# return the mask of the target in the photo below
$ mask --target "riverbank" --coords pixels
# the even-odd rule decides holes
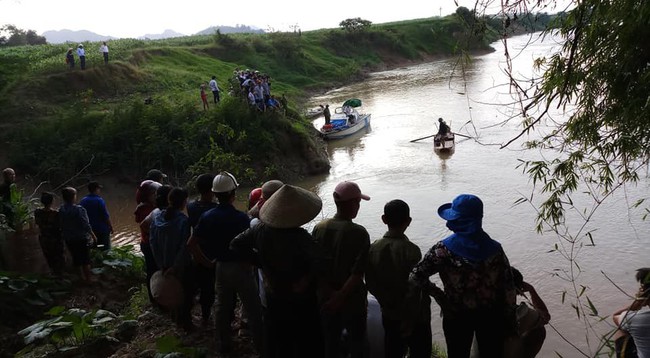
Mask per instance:
[[[65,70],[58,60],[65,46],[49,45],[0,50],[0,63],[14,61],[3,75],[7,80],[0,92],[0,127],[8,147],[6,158],[1,158],[3,166],[15,166],[21,174],[28,174],[40,180],[59,182],[83,168],[89,176],[110,172],[118,178],[137,180],[151,167],[159,167],[184,182],[201,170],[230,169],[238,172],[254,186],[271,175],[288,181],[328,171],[322,143],[310,122],[300,117],[309,95],[366,78],[368,72],[412,64],[453,55],[461,48],[471,51],[490,51],[488,43],[498,36],[494,30],[475,36],[456,15],[375,25],[362,31],[330,29],[298,33],[282,33],[197,36],[157,41],[111,40],[112,62],[104,66],[93,52],[88,56],[88,70]],[[289,101],[287,115],[249,113],[226,95],[232,73],[237,68],[258,70],[271,76],[273,93],[277,96],[286,95]],[[207,81],[211,75],[216,75],[225,101],[205,113],[199,106],[198,85]],[[145,98],[152,98],[152,105],[143,105]],[[237,171],[230,168],[233,162],[238,166]],[[241,125],[254,122],[255,126]]]

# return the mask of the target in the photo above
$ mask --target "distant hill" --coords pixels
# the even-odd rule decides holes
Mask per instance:
[[[71,42],[98,41],[110,40],[115,39],[115,37],[102,35],[89,31],[85,30],[81,30],[75,31],[67,29],[57,30],[59,31],[54,30],[46,31],[42,34],[46,39],[48,43],[56,44],[60,43]]]
[[[180,37],[186,36],[186,35],[175,31],[170,29],[166,29],[163,33],[157,34],[146,34],[140,37],[142,39],[156,40],[169,38]]]
[[[211,35],[215,33],[217,29],[223,34],[232,33],[264,33],[265,31],[261,29],[254,27],[246,25],[239,25],[239,24],[234,27],[230,26],[212,26],[208,28],[196,33],[196,35]]]

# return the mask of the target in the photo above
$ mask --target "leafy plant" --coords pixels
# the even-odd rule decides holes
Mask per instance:
[[[155,357],[160,358],[183,357],[190,358],[202,358],[207,356],[206,350],[202,348],[197,348],[185,347],[177,337],[169,335],[166,335],[156,339],[156,347],[158,352]]]
[[[122,246],[116,246],[107,251],[94,250],[92,259],[95,266],[101,266],[92,270],[97,274],[103,273],[109,270],[115,271],[123,275],[127,275],[131,277],[138,277],[143,275],[144,259],[139,255],[135,253],[133,245],[126,245]]]
[[[5,319],[9,319],[15,315],[27,312],[33,312],[35,307],[45,307],[54,303],[54,297],[66,294],[69,290],[71,285],[69,281],[56,281],[49,279],[32,276],[22,276],[15,273],[5,272],[0,272],[0,315]]]
[[[24,194],[23,190],[19,189],[16,184],[10,184],[10,194],[9,201],[0,203],[0,212],[4,212],[5,222],[9,231],[20,230],[33,218],[33,209],[37,204],[37,200],[24,200]]]
[[[344,20],[339,23],[339,26],[343,29],[349,32],[361,32],[369,29],[372,24],[372,22],[368,20],[362,19],[358,17],[356,18],[349,18]]]
[[[45,314],[53,318],[40,321],[18,332],[23,338],[26,345],[32,345],[46,341],[52,344],[58,349],[69,349],[70,347],[79,346],[96,337],[106,334],[118,317],[111,312],[104,310],[94,310],[89,312],[81,309],[74,308],[66,310],[64,306],[55,306]]]

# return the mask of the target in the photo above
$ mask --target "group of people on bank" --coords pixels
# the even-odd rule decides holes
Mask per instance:
[[[55,277],[62,277],[66,267],[65,247],[72,258],[72,264],[79,270],[81,279],[87,283],[94,281],[90,268],[90,249],[109,250],[111,247],[110,235],[113,231],[111,220],[104,199],[100,196],[103,186],[94,180],[87,184],[88,193],[77,203],[77,190],[72,187],[64,187],[60,193],[62,204],[57,208],[55,204],[56,194],[46,191],[41,193],[40,200],[42,207],[34,210],[34,219],[40,230],[39,241],[43,254],[50,269]],[[2,171],[4,180],[0,190],[0,200],[3,208],[2,212],[11,224],[16,213],[14,212],[14,203],[11,203],[11,197],[16,195],[15,172],[12,168],[7,168]]]
[[[76,53],[79,60],[80,68],[81,70],[85,70],[86,66],[86,58],[85,49],[83,44],[79,44],[76,49]],[[70,69],[75,69],[75,56],[73,48],[69,48],[66,54],[66,63]],[[104,41],[100,47],[99,52],[103,55],[104,64],[108,64],[109,56],[109,50],[106,42]]]
[[[368,230],[352,221],[358,216],[362,200],[369,200],[356,183],[347,181],[339,183],[332,194],[337,210],[335,215],[316,224],[311,233],[302,228],[321,212],[321,198],[309,191],[273,179],[251,192],[248,214],[233,207],[238,184],[233,174],[222,172],[218,175],[202,174],[195,182],[200,198],[188,203],[187,190],[163,185],[151,176],[138,189],[138,205],[135,215],[142,231],[142,249],[147,262],[151,301],[155,304],[175,302],[172,312],[178,324],[188,329],[195,329],[190,312],[197,296],[204,322],[209,321],[216,298],[215,318],[217,347],[222,354],[232,350],[231,326],[236,298],[241,302],[257,350],[263,357],[367,357],[369,349],[367,337],[368,291],[375,296],[381,307],[386,357],[430,357],[432,350],[430,296],[441,306],[449,357],[468,357],[475,334],[480,352],[485,357],[533,357],[540,349],[545,336],[544,325],[551,319],[548,310],[534,289],[510,266],[501,245],[482,230],[483,203],[475,195],[461,195],[437,211],[454,234],[433,246],[423,257],[418,247],[404,234],[411,222],[409,205],[401,200],[392,200],[385,205],[382,220],[387,226],[386,234],[371,244]],[[533,306],[517,306],[515,295],[530,293]],[[182,287],[182,299],[169,300],[171,287]],[[429,276],[440,274],[444,290],[430,283]],[[162,284],[164,280],[173,280],[179,284]]]
[[[233,87],[233,94],[246,100],[251,107],[262,112],[269,110],[277,110],[286,107],[286,98],[283,96],[280,100],[271,94],[271,80],[269,75],[259,73],[261,72],[247,69],[243,70],[236,69],[233,73],[233,77],[231,83]],[[206,89],[209,88],[213,94],[213,101],[215,105],[220,101],[220,89],[216,80],[216,76],[213,76],[206,86],[204,82],[200,86],[200,95],[204,110],[209,110],[209,103]]]
[[[424,254],[405,234],[412,221],[408,204],[398,199],[386,202],[381,220],[386,226],[386,233],[372,242],[367,230],[353,221],[358,215],[363,201],[371,199],[352,181],[339,182],[332,194],[337,214],[317,223],[310,233],[302,227],[315,219],[322,209],[321,197],[307,190],[272,179],[249,194],[248,212],[240,211],[233,205],[239,185],[235,177],[227,172],[201,175],[194,181],[199,197],[190,202],[187,189],[163,184],[165,175],[154,168],[137,188],[135,218],[141,229],[141,249],[145,258],[149,296],[152,304],[168,311],[180,326],[189,330],[197,329],[190,313],[197,302],[204,325],[214,318],[217,347],[220,353],[232,352],[232,323],[237,300],[241,302],[244,320],[251,333],[254,348],[264,357],[369,357],[368,324],[381,324],[384,334],[383,357],[430,357],[432,349],[431,318],[431,296],[440,307],[448,358],[469,357],[473,338],[481,357],[535,357],[542,347],[550,314],[542,299],[520,272],[511,266],[501,245],[482,229],[483,203],[476,195],[463,194],[438,208],[438,214],[453,233],[435,244]],[[64,242],[85,280],[91,280],[87,250],[96,242],[100,248],[110,248],[111,221],[100,193],[101,185],[92,181],[88,186],[89,194],[76,204],[76,190],[68,187],[60,191],[64,204],[53,210],[53,193],[42,193],[43,207],[36,212],[43,251],[54,272],[61,269]],[[614,313],[613,318],[619,330],[614,337],[619,357],[650,357],[650,268],[642,268],[635,274],[640,288],[632,303]],[[15,172],[8,168],[3,171],[4,182],[0,188],[0,199],[5,200],[15,182]],[[368,321],[368,296],[381,307],[381,323]],[[443,287],[433,284],[429,278],[439,274]],[[517,295],[528,296],[528,300],[517,303]]]
[[[279,99],[274,96],[271,92],[271,77],[267,74],[263,74],[256,70],[244,69],[246,70],[235,69],[233,75],[234,79],[233,83],[238,83],[238,88],[233,88],[234,92],[247,100],[250,106],[260,111],[275,110],[285,108],[287,104],[284,95]]]

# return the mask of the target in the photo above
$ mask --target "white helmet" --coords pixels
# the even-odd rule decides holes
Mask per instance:
[[[212,191],[216,193],[229,192],[236,189],[239,185],[233,175],[224,171],[215,176],[213,182]]]

